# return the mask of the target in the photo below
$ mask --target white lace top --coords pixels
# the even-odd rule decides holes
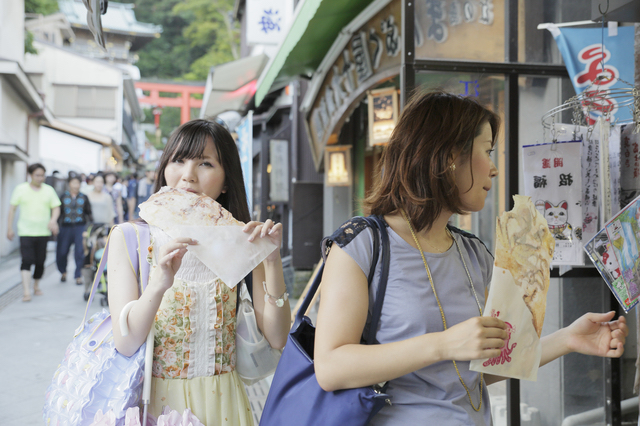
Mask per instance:
[[[235,370],[236,286],[232,290],[191,253],[187,252],[175,277],[174,285],[165,293],[155,320],[155,332],[153,376],[163,378],[190,378],[217,375]],[[150,226],[153,253],[152,268],[156,266],[159,248],[172,240],[165,232],[154,226]]]

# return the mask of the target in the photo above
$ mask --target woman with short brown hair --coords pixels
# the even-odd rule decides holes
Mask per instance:
[[[480,135],[484,123],[489,124],[491,148],[495,145],[500,122],[499,117],[473,100],[438,92],[412,98],[406,108],[407,112],[399,122],[385,151],[380,168],[385,173],[381,173],[372,193],[365,202],[373,215],[386,215],[404,207],[408,216],[420,231],[425,228],[429,228],[444,209],[453,214],[463,214],[469,212],[462,203],[460,189],[455,180],[455,164],[471,160],[474,139]],[[414,111],[425,111],[420,114],[410,114]]]

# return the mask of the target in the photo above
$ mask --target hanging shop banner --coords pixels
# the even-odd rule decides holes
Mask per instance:
[[[593,104],[590,105],[587,120],[589,124],[594,124],[598,117],[607,112],[612,122],[616,120],[625,121],[632,119],[630,109],[625,107],[619,108],[616,98],[598,96],[598,91],[617,88],[629,88],[628,84],[621,81],[632,82],[634,78],[634,26],[618,27],[616,32],[611,32],[607,29],[595,28],[559,28],[554,25],[547,27],[556,41],[577,94],[581,93],[586,90],[586,94],[593,96]],[[600,80],[596,80],[599,75],[605,76]]]
[[[327,147],[325,151],[325,186],[351,186],[352,182],[351,153],[351,146],[346,146],[337,146]]]
[[[593,132],[599,135],[599,142],[600,158],[609,160],[607,161],[600,161],[599,170],[602,201],[600,205],[601,210],[600,215],[602,222],[608,222],[614,215],[620,211],[620,154],[621,149],[620,126],[612,126],[603,117],[599,117]]]
[[[387,144],[396,125],[398,117],[398,93],[396,87],[390,87],[369,91],[368,96],[368,102],[369,141],[369,146]]]
[[[581,163],[582,165],[582,235],[583,241],[588,241],[594,237],[600,229],[599,224],[600,211],[599,172],[599,134],[594,134],[593,129],[585,126],[577,126],[570,124],[556,123],[554,126],[553,139],[559,142],[577,141],[581,141],[582,149]]]
[[[367,96],[367,91],[382,81],[399,74],[401,59],[402,38],[401,29],[401,1],[393,0],[377,11],[366,10],[345,27],[314,75],[301,107],[306,116],[305,125],[312,149],[312,153],[316,169],[320,170],[324,155],[325,147],[336,143],[339,131],[346,119],[359,104],[360,100]]]
[[[252,119],[253,111],[250,110],[240,123],[236,129],[238,136],[238,147],[240,156],[241,166],[243,174],[245,188],[249,210],[252,214],[253,197],[252,186],[253,180],[253,121]]]
[[[623,208],[640,195],[640,133],[634,133],[635,126],[632,124],[621,126],[620,180],[620,208]]]
[[[289,202],[289,156],[288,154],[289,140],[276,140],[274,139],[270,141],[270,163],[271,167],[269,172],[270,182],[270,191],[269,199],[274,202]]]
[[[582,186],[581,163],[571,159],[580,158],[582,146],[581,141],[570,141],[538,145],[523,146],[525,196],[529,196],[534,202],[536,207],[547,221],[549,229],[556,240],[556,245],[552,265],[584,265],[582,251]]]
[[[278,45],[287,33],[293,17],[293,0],[246,0],[246,6],[245,10],[246,16],[246,38],[247,44]]]

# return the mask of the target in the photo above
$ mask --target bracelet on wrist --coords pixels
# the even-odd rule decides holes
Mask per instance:
[[[288,298],[289,294],[285,291],[282,296],[281,296],[277,298],[274,296],[268,293],[266,281],[263,281],[263,287],[265,295],[264,296],[265,303],[269,302],[274,305],[280,308],[284,306],[284,302],[288,300]]]

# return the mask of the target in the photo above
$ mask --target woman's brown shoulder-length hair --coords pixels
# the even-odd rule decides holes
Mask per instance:
[[[381,215],[391,214],[403,208],[417,230],[429,229],[443,209],[458,214],[464,213],[462,206],[459,189],[456,185],[451,164],[458,158],[463,161],[470,160],[474,138],[480,134],[482,124],[490,123],[493,141],[495,145],[500,121],[499,116],[472,99],[439,91],[414,94],[402,112],[383,154],[377,171],[378,177],[370,194],[364,201],[365,206],[372,214]]]

